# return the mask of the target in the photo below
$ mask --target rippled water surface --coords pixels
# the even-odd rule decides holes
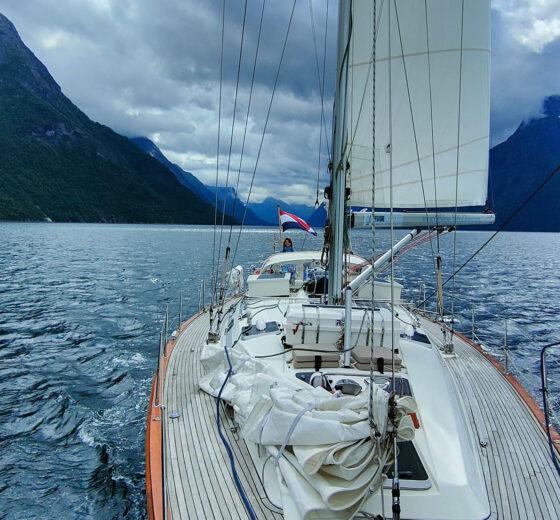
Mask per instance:
[[[184,317],[198,310],[200,280],[210,281],[214,247],[220,245],[211,228],[186,226],[0,223],[0,477],[0,518],[36,519],[53,518],[145,518],[144,467],[145,415],[158,347],[158,334],[166,303],[170,305],[171,325],[175,325],[180,291],[184,296]],[[540,346],[558,339],[560,328],[560,234],[502,233],[456,277],[454,300],[448,292],[445,303],[450,314],[452,300],[458,329],[470,333],[473,304],[479,337],[500,358],[504,332],[504,318],[508,318],[508,341],[519,378],[538,399]],[[395,264],[395,276],[405,284],[407,298],[417,301],[421,282],[434,289],[433,258],[429,243],[411,252]],[[272,252],[274,229],[245,229],[241,236],[235,262],[248,268]],[[491,235],[485,232],[463,232],[456,235],[457,268]],[[371,257],[370,232],[353,230],[354,251]],[[445,274],[452,273],[454,236],[441,237]],[[295,249],[321,247],[322,239],[293,233]],[[389,243],[389,233],[378,232],[378,249]],[[235,252],[238,230],[234,230],[230,249]],[[221,247],[229,242],[227,229]],[[559,358],[551,356],[554,371]]]

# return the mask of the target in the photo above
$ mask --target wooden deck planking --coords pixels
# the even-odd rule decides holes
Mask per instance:
[[[540,435],[539,431],[533,431],[529,438],[524,438],[528,431],[522,427],[521,431],[515,432],[516,425],[511,417],[508,399],[518,399],[516,393],[507,382],[500,376],[501,381],[496,381],[496,371],[489,363],[481,368],[471,361],[467,366],[459,360],[460,370],[465,375],[478,376],[476,391],[479,399],[482,393],[486,396],[491,396],[491,399],[485,398],[482,406],[485,421],[490,425],[492,434],[487,450],[495,454],[494,459],[497,464],[497,475],[504,474],[504,478],[511,482],[519,490],[519,494],[510,489],[508,493],[499,495],[501,499],[503,514],[503,518],[525,518],[527,514],[527,509],[534,510],[537,505],[536,516],[540,518],[547,518],[546,514],[540,511],[544,501],[532,502],[528,508],[523,496],[535,496],[535,478],[525,478],[523,469],[527,462],[534,465],[536,461],[533,455],[532,446],[538,449],[538,445],[534,445],[534,435]],[[532,417],[523,417],[532,429],[535,425]],[[508,442],[517,446],[513,453],[508,448]],[[518,404],[528,413],[531,413],[520,400]],[[526,449],[521,449],[522,442]],[[460,359],[464,357],[461,352]]]
[[[546,437],[540,425],[519,395],[507,380],[503,378],[483,355],[456,336],[454,342],[458,357],[444,359],[464,400],[470,426],[475,434],[482,425],[488,437],[488,446],[479,448],[492,513],[490,518],[509,519],[560,519],[560,479],[550,459]],[[202,315],[191,323],[178,339],[170,359],[163,393],[167,430],[167,484],[169,509],[172,519],[207,518],[245,520],[248,515],[232,479],[228,456],[217,433],[215,399],[198,390],[198,381],[203,372],[200,363],[200,348],[208,332],[209,320],[207,315]],[[223,407],[222,430],[233,450],[240,479],[258,518],[280,518],[283,516],[268,507],[258,473],[243,441],[230,427],[232,423]],[[429,331],[437,332],[438,326],[428,322],[423,325]],[[179,419],[169,419],[170,413],[180,413]]]
[[[227,481],[215,471],[208,471],[206,454],[208,453],[207,442],[213,440],[199,427],[206,424],[206,418],[200,419],[198,415],[201,409],[200,397],[198,389],[194,382],[195,367],[198,363],[193,361],[194,356],[190,355],[193,347],[197,347],[202,341],[207,331],[207,327],[201,330],[197,329],[189,330],[189,341],[177,352],[180,356],[178,370],[175,378],[178,384],[176,392],[179,398],[178,406],[184,419],[184,428],[179,439],[181,451],[185,460],[190,460],[191,469],[197,474],[196,491],[202,498],[203,505],[195,511],[198,513],[204,511],[206,518],[221,518],[225,514],[234,518],[239,518],[237,507],[233,507],[228,515],[227,506],[231,501],[228,491]],[[216,457],[216,469],[220,468]]]
[[[558,518],[559,504],[553,505],[553,498],[558,498],[558,476],[553,467],[547,447],[545,434],[533,415],[517,393],[504,378],[500,378],[500,388],[495,397],[501,408],[500,422],[502,437],[509,446],[513,446],[508,461],[510,466],[515,465],[514,477],[525,482],[528,497],[533,509],[538,504],[535,514],[544,518],[549,514],[553,518]],[[510,413],[511,407],[508,401],[512,399],[517,400],[517,409],[526,411],[523,417],[526,423],[520,422],[520,416],[515,417]],[[489,368],[483,374],[486,379],[492,376],[493,367],[488,363]],[[488,420],[494,420],[492,410],[488,409]],[[538,494],[543,499],[538,503],[532,499]],[[526,494],[522,489],[522,496]],[[516,499],[520,498],[515,494]],[[479,389],[479,394],[483,391]]]
[[[163,394],[165,408],[168,441],[166,450],[168,503],[170,516],[174,519],[192,519],[203,518],[220,520],[225,519],[244,520],[249,518],[232,477],[228,455],[219,437],[216,426],[216,399],[198,390],[198,382],[201,375],[200,352],[209,330],[209,315],[202,315],[191,323],[177,340],[170,359]],[[238,475],[250,502],[258,518],[283,518],[267,507],[264,491],[244,441],[230,429],[231,420],[227,418],[224,406],[222,418],[222,430],[234,453]],[[171,413],[179,413],[180,417],[173,419],[168,418]]]
[[[192,400],[184,405],[184,413],[193,414],[191,424],[200,434],[204,439],[205,451],[198,454],[202,457],[208,471],[211,475],[214,485],[222,487],[221,491],[223,500],[219,500],[220,511],[224,518],[230,517],[237,519],[245,518],[245,510],[243,505],[237,501],[238,493],[231,475],[228,456],[216,431],[216,408],[215,399],[203,393],[198,390],[198,381],[201,374],[201,366],[199,360],[199,355],[188,355],[189,364],[184,373],[192,376],[188,393]],[[198,346],[204,341],[206,333],[199,340]],[[234,504],[235,508],[229,509],[230,504]],[[212,462],[212,467],[208,467],[208,462]]]
[[[182,372],[182,358],[181,337],[175,347],[174,352],[170,359],[164,394],[164,401],[166,405],[166,414],[168,418],[171,413],[180,413],[180,417],[172,420],[168,419],[169,429],[167,458],[168,456],[168,467],[173,470],[167,472],[173,481],[169,486],[169,495],[171,499],[171,510],[174,518],[196,518],[196,511],[203,510],[203,503],[198,490],[197,480],[199,476],[198,467],[193,466],[193,461],[183,449],[181,440],[185,437],[191,439],[188,430],[188,418],[183,412],[180,401],[182,396],[179,387],[180,378],[176,376]],[[196,328],[196,320],[191,326],[194,332]],[[172,500],[174,492],[178,500]],[[174,511],[181,511],[179,515],[175,515]]]
[[[488,434],[488,445],[484,447],[479,446],[492,514],[491,518],[510,519],[523,519],[528,518],[557,520],[560,516],[560,479],[551,460],[545,433],[530,409],[512,386],[483,355],[459,337],[453,337],[457,357],[446,357],[445,362],[460,391],[470,416],[470,423],[476,435],[476,422],[465,393],[472,389]],[[438,336],[439,326],[423,319],[423,326],[434,336]]]

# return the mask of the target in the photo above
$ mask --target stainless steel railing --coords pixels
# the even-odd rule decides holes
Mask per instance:
[[[159,336],[158,361],[156,371],[156,381],[154,406],[160,408],[161,433],[162,445],[161,455],[162,475],[162,498],[163,518],[167,519],[167,513],[168,495],[166,483],[167,469],[167,459],[166,455],[167,449],[167,434],[168,418],[166,412],[166,408],[163,399],[164,371],[164,361],[168,356],[167,346],[170,338],[169,329],[169,305],[166,305],[165,314]],[[178,323],[177,329],[179,331],[182,323],[183,305],[183,296],[180,292],[179,302]],[[174,337],[174,333],[171,337]]]
[[[560,366],[560,362],[557,357],[554,361],[554,367],[557,371],[554,378],[548,378],[550,365],[547,365],[547,355],[549,356],[552,349],[558,348],[560,351],[560,342],[556,342],[542,347],[540,358],[541,362],[541,388],[543,399],[543,408],[545,416],[545,423],[551,456],[556,469],[560,474],[560,467],[559,452],[560,446],[554,446],[559,441],[557,432],[555,431],[552,423],[555,418],[558,419],[554,405],[551,399],[551,394],[549,386],[549,382],[553,380],[558,383],[557,377]],[[555,405],[558,406],[558,401]]]

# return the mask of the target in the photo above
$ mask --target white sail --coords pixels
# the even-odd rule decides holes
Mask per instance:
[[[427,12],[423,1],[411,0],[379,1],[377,16],[375,108],[375,208],[390,208],[390,169],[392,160],[393,208],[422,208],[479,206],[485,204],[487,193],[489,138],[490,22],[490,0],[426,0]],[[373,3],[369,0],[353,0],[351,37],[349,48],[346,125],[346,153],[350,166],[351,206],[371,207],[373,126],[372,111],[372,51]]]

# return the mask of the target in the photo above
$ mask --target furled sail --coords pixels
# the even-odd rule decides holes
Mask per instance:
[[[369,399],[365,392],[355,396],[333,394],[320,387],[316,388],[295,378],[291,379],[277,373],[269,366],[237,349],[227,349],[234,374],[223,387],[221,398],[233,406],[236,422],[242,426],[241,434],[246,441],[267,452],[270,462],[268,474],[263,467],[263,486],[280,489],[284,518],[295,520],[335,519],[346,520],[353,518],[372,491],[377,490],[383,483],[383,472],[393,457],[393,442],[387,434],[389,425],[388,414],[389,394],[376,385],[373,386],[373,420],[378,426],[381,436],[374,441],[369,420]],[[211,395],[218,396],[226,378],[228,365],[224,348],[206,343],[201,358],[206,373],[199,381],[200,388]],[[411,396],[401,396],[396,403],[397,441],[410,441],[414,437],[415,428],[409,413],[416,412],[416,403]]]
[[[431,208],[481,206],[486,203],[488,174],[490,79],[490,0],[390,0],[377,2],[377,17],[375,100],[375,120],[373,114],[373,62],[372,46],[373,24],[373,3],[369,0],[352,0],[351,34],[348,51],[345,155],[350,165],[351,206],[372,207],[373,129],[375,121],[375,208],[390,208],[390,173],[392,168],[393,208]]]

